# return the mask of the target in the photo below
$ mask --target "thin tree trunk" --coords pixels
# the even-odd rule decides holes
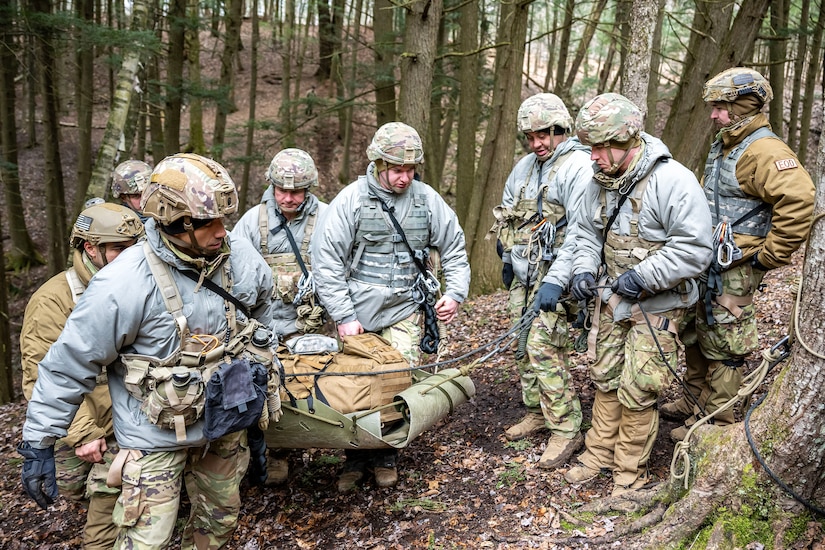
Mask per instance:
[[[5,269],[3,272],[3,278],[0,285],[0,405],[8,404],[14,400],[14,381],[12,361],[11,328],[10,325],[10,314],[8,304],[7,291],[8,285],[5,276]],[[4,240],[0,238],[0,258],[4,258]],[[2,211],[0,211],[0,226],[3,224]]]
[[[823,30],[825,30],[825,10],[820,2],[820,10],[818,16],[817,22],[814,28],[812,43],[809,52],[810,52],[808,66],[805,78],[805,96],[803,100],[802,121],[802,125],[800,133],[799,152],[798,156],[803,166],[806,162],[807,158],[807,153],[811,122],[817,77],[821,69]]]
[[[467,239],[467,249],[473,271],[471,290],[474,294],[490,292],[500,285],[495,246],[485,239],[493,220],[492,209],[500,203],[505,180],[513,163],[514,152],[515,122],[514,116],[521,100],[523,55],[530,0],[522,0],[511,4],[502,4],[499,25],[500,42],[508,44],[499,48],[496,58],[493,97],[488,125],[477,171],[477,186],[469,208],[467,222],[464,228]]]
[[[636,104],[646,116],[647,110],[647,96],[651,62],[653,37],[657,19],[658,0],[632,0],[629,25],[633,31],[630,36],[630,40],[622,78],[622,94]]]
[[[773,131],[780,137],[784,136],[784,105],[785,73],[786,65],[789,0],[772,0],[770,6],[772,39],[769,43],[769,77],[774,96],[770,103],[769,118]]]
[[[564,88],[565,76],[567,73],[567,61],[569,53],[571,35],[572,35],[573,16],[575,9],[575,0],[567,0],[564,10],[564,18],[561,31],[561,36],[558,49],[559,54],[555,80],[555,93],[567,104],[570,100],[568,92]]]
[[[292,112],[291,105],[293,99],[291,95],[291,69],[292,59],[291,52],[294,29],[294,16],[295,0],[285,0],[282,38],[280,46],[280,50],[282,65],[282,78],[281,83],[282,99],[279,111],[284,147],[294,147],[293,122],[291,116]]]
[[[334,84],[334,91],[338,108],[336,109],[338,121],[337,137],[340,139],[345,133],[346,117],[344,110],[341,107],[346,104],[347,100],[346,95],[346,86],[344,81],[343,38],[345,4],[345,0],[333,0],[332,17],[332,21],[334,44],[334,48],[332,56],[331,77]]]
[[[405,26],[403,52],[399,63],[401,75],[399,98],[399,119],[413,127],[422,135],[426,135],[429,123],[430,98],[434,72],[434,65],[439,27],[443,5],[443,0],[414,0],[405,4]],[[430,149],[430,144],[424,143],[425,155]]]
[[[798,128],[800,100],[802,89],[802,79],[804,71],[804,66],[807,53],[808,20],[810,11],[810,0],[802,0],[800,19],[799,26],[797,33],[797,45],[793,68],[792,97],[790,105],[790,119],[788,129],[788,145],[793,150],[797,150],[798,138]]]
[[[26,112],[27,134],[27,148],[34,148],[37,144],[36,116],[37,112],[36,105],[36,100],[38,84],[35,70],[26,71]],[[36,67],[37,62],[36,55],[36,38],[28,33],[24,36],[25,48],[26,67]]]
[[[186,33],[188,78],[192,92],[189,96],[189,142],[186,149],[197,154],[205,154],[207,150],[204,135],[203,112],[203,102],[202,98],[203,88],[201,77],[200,60],[201,45],[199,35],[200,28],[199,5],[199,0],[190,0],[188,8],[190,23],[187,27]]]
[[[444,147],[442,143],[442,131],[449,114],[445,114],[446,109],[449,113],[451,100],[449,96],[451,87],[446,84],[447,77],[444,72],[444,64],[442,59],[435,59],[430,96],[430,102],[428,126],[425,128],[428,160],[424,165],[424,180],[437,191],[441,191],[441,180],[444,162]],[[437,33],[437,42],[434,53],[440,51],[443,47],[445,28],[444,18],[439,18],[439,29]]]
[[[334,33],[332,23],[332,15],[327,0],[317,1],[319,26],[318,29],[319,53],[318,68],[315,75],[319,80],[325,80],[330,79],[331,75],[333,53],[335,49],[334,42]]]
[[[186,23],[186,0],[170,0],[169,4],[168,27],[168,38],[169,44],[166,59],[165,101],[164,148],[170,154],[177,153],[180,149],[180,129],[183,89],[183,76],[184,54]]]
[[[223,158],[223,153],[225,146],[226,126],[228,114],[237,110],[234,100],[234,61],[240,46],[240,29],[243,0],[227,0],[226,4],[225,29],[225,39],[224,48],[221,57],[221,69],[219,82],[220,98],[217,103],[212,148],[214,158],[219,161]]]
[[[657,121],[656,116],[658,112],[657,106],[660,71],[662,56],[661,52],[662,44],[662,28],[665,12],[665,0],[658,0],[658,15],[651,48],[650,79],[648,83],[647,102],[647,111],[648,115],[645,120],[645,130],[649,133],[654,133]]]
[[[374,48],[375,83],[375,98],[376,120],[378,126],[396,120],[395,67],[392,61],[396,37],[393,27],[393,16],[391,0],[375,0],[373,6],[373,25],[375,41]]]
[[[363,6],[363,0],[357,0],[355,5],[354,28],[351,33],[352,39],[348,41],[351,45],[350,54],[350,66],[346,89],[347,98],[350,98],[344,110],[345,121],[342,142],[343,157],[338,178],[340,184],[345,185],[355,176],[351,173],[351,164],[350,153],[352,138],[353,104],[352,99],[355,94],[355,87],[358,80],[358,54],[360,49],[361,33],[361,22]]]
[[[85,34],[84,28],[80,27],[76,32],[77,53],[76,57],[78,69],[75,91],[77,110],[78,132],[78,140],[77,177],[73,213],[78,213],[82,210],[83,200],[91,178],[92,160],[92,122],[94,91],[93,76],[94,67],[93,63],[94,51],[91,42]],[[79,21],[88,23],[91,27],[94,19],[94,7],[93,0],[77,0],[76,7]]]
[[[479,56],[476,52],[479,44],[478,39],[479,11],[478,0],[470,0],[460,7],[460,24],[459,47],[464,54],[460,60],[459,75],[459,107],[456,158],[456,210],[462,227],[466,227],[470,204],[476,182],[476,140],[480,107],[480,87],[478,70]]]
[[[567,74],[567,78],[564,83],[560,97],[564,100],[569,94],[575,81],[579,68],[584,60],[588,48],[593,37],[601,15],[608,0],[597,0],[594,4],[591,12],[588,18],[574,58],[570,68]]]
[[[246,212],[249,197],[250,181],[250,166],[252,161],[256,156],[254,149],[254,138],[256,126],[256,110],[258,59],[259,23],[258,12],[258,0],[252,0],[252,22],[250,74],[249,101],[249,109],[246,140],[245,158],[243,166],[243,174],[239,194],[239,203],[238,212]]]

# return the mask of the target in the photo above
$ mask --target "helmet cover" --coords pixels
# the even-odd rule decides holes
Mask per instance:
[[[713,102],[734,102],[741,97],[753,94],[763,105],[771,100],[773,96],[772,88],[766,78],[756,70],[742,67],[735,67],[724,71],[709,79],[705,84],[703,90],[703,100],[708,103]]]
[[[540,93],[527,98],[518,109],[518,130],[522,132],[536,132],[557,126],[563,128],[567,133],[573,129],[573,121],[563,101],[553,93]]]
[[[311,156],[303,150],[295,148],[287,148],[276,154],[272,160],[266,173],[266,180],[274,186],[285,189],[305,189],[318,183],[318,172]]]
[[[140,195],[148,182],[152,172],[152,167],[145,162],[137,160],[127,160],[116,167],[112,174],[112,196],[117,199],[122,195]]]
[[[135,212],[124,206],[112,203],[97,203],[83,210],[78,217],[73,226],[70,238],[70,244],[72,248],[79,248],[85,242],[97,245],[108,243],[123,242],[138,238],[144,234],[144,226]]]
[[[376,132],[366,152],[370,161],[382,160],[389,164],[396,165],[409,165],[418,164],[423,161],[423,146],[420,136],[414,128],[401,122],[393,122],[382,125]]]
[[[610,142],[627,143],[639,134],[643,127],[643,116],[641,110],[625,96],[615,93],[606,93],[597,96],[585,103],[578,114],[576,121],[576,132],[581,142],[587,145],[602,144]]]

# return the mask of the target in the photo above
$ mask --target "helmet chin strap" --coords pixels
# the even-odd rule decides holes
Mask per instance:
[[[620,167],[625,161],[630,153],[632,147],[625,149],[624,153],[618,162],[614,160],[612,153],[613,148],[608,146],[607,151],[608,157],[611,163],[610,168],[601,171],[609,176],[615,175]]]
[[[203,257],[208,257],[210,251],[199,244],[195,235],[190,216],[186,216],[184,219],[183,227],[189,237],[190,242],[184,241],[171,234],[164,232],[167,240],[183,250],[190,250]]]

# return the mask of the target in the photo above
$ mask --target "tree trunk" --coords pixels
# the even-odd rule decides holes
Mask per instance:
[[[567,0],[564,11],[564,18],[561,30],[561,37],[559,43],[558,52],[559,56],[556,70],[555,87],[555,92],[563,101],[566,105],[570,102],[569,91],[564,89],[565,76],[567,73],[567,61],[569,52],[575,6],[575,0]]]
[[[317,1],[318,17],[319,64],[315,76],[320,80],[328,80],[331,76],[332,60],[332,56],[335,49],[335,41],[333,33],[332,16],[327,0]]]
[[[398,111],[399,119],[414,128],[422,135],[427,135],[430,115],[429,110],[438,32],[443,6],[443,0],[414,0],[405,4],[405,26],[403,50],[399,62],[401,75]],[[430,150],[432,144],[424,143],[425,153]]]
[[[165,104],[164,149],[169,155],[180,151],[180,127],[183,89],[183,74],[186,21],[186,0],[170,0],[169,5],[169,14],[167,19],[168,29],[168,48],[166,54]]]
[[[338,125],[337,136],[339,141],[344,134],[347,122],[347,118],[343,109],[339,108],[347,102],[346,93],[346,86],[344,80],[343,40],[344,16],[345,0],[333,0],[332,18],[333,34],[335,41],[335,45],[332,57],[332,78],[337,101],[337,107],[336,111],[338,120]]]
[[[238,212],[246,212],[249,195],[250,181],[250,163],[258,157],[254,149],[254,137],[256,125],[256,106],[258,63],[259,18],[258,17],[258,0],[252,0],[252,22],[250,74],[249,101],[249,109],[246,140],[245,159],[243,165],[243,174],[239,191],[239,203]]]
[[[20,188],[17,138],[15,77],[18,71],[17,59],[15,55],[16,47],[14,39],[14,11],[12,5],[5,3],[0,8],[0,143],[2,143],[2,163],[0,163],[0,179],[3,183],[3,188],[11,246],[6,257],[6,268],[14,270],[24,269],[31,265],[44,263],[43,259],[38,253],[26,227],[23,204]],[[8,316],[2,318],[7,322]]]
[[[790,107],[790,118],[788,128],[788,144],[791,149],[795,151],[798,149],[798,126],[800,106],[800,99],[802,91],[802,80],[807,50],[808,21],[810,10],[810,0],[802,0],[802,3],[799,26],[797,34],[797,46],[793,65],[792,96]]]
[[[358,54],[360,49],[361,33],[361,22],[363,6],[363,0],[357,0],[354,10],[355,14],[353,18],[354,29],[350,33],[353,38],[350,42],[351,46],[351,53],[349,75],[346,86],[347,105],[344,109],[345,122],[342,143],[343,156],[338,179],[341,186],[351,182],[354,175],[350,173],[352,166],[350,155],[352,136],[352,125],[354,110],[353,99],[358,79]]]
[[[684,68],[680,78],[680,85],[672,103],[671,112],[666,123],[662,138],[675,158],[692,170],[697,171],[703,165],[710,146],[713,127],[709,120],[708,111],[701,97],[702,88],[707,79],[727,68],[738,65],[750,58],[760,22],[768,7],[769,0],[755,0],[744,2],[730,26],[732,4],[721,4],[711,1],[697,1],[697,9],[693,27],[695,31],[691,36]]]
[[[477,182],[468,211],[469,215],[464,229],[467,240],[467,249],[473,271],[471,294],[488,293],[501,285],[494,243],[484,240],[493,221],[492,210],[500,202],[506,178],[513,164],[515,149],[515,114],[521,101],[523,55],[530,0],[502,4],[499,25],[499,42],[506,44],[498,49],[496,57],[493,96],[490,115],[477,171]]]
[[[475,187],[476,161],[476,145],[480,104],[480,78],[478,73],[479,53],[472,53],[478,48],[479,0],[472,0],[464,3],[460,9],[460,24],[459,47],[464,54],[460,60],[459,75],[459,106],[456,157],[456,210],[461,225],[466,228],[469,209]]]
[[[769,79],[774,95],[770,103],[769,118],[773,131],[782,138],[784,134],[784,100],[787,45],[789,0],[772,0],[770,4],[770,22],[772,38],[769,42]]]
[[[107,195],[111,173],[116,164],[118,145],[123,135],[127,132],[126,127],[129,117],[135,79],[139,68],[142,51],[140,45],[136,45],[130,50],[124,51],[122,64],[117,74],[117,85],[103,138],[100,145],[90,184],[87,193],[87,198],[96,196],[103,197]],[[144,0],[135,0],[132,5],[132,16],[131,27],[132,31],[144,30],[147,22],[147,6]],[[155,163],[161,160],[156,158]]]
[[[243,5],[243,0],[227,0],[225,22],[225,39],[224,48],[221,57],[221,69],[219,82],[220,98],[217,103],[212,148],[213,155],[216,160],[221,161],[225,144],[226,126],[228,114],[237,110],[234,100],[234,61],[240,46],[240,34],[241,16]]]
[[[186,150],[203,156],[207,150],[204,136],[203,113],[203,102],[202,97],[203,89],[200,66],[200,56],[201,46],[199,36],[200,27],[199,23],[199,0],[189,0],[188,10],[190,23],[186,28],[185,36],[187,48],[187,58],[188,76],[191,92],[189,96],[189,141]]]
[[[577,75],[579,68],[584,60],[587,53],[587,50],[594,35],[602,13],[608,0],[596,0],[591,11],[590,15],[587,20],[584,32],[581,37],[577,50],[561,89],[561,94],[556,94],[569,104],[569,96]]]
[[[7,294],[8,283],[5,274],[5,270],[3,270],[3,277],[0,283],[0,405],[4,405],[13,401],[14,397],[14,380],[12,362],[12,355],[10,317]],[[4,257],[4,240],[0,238],[0,258]],[[2,212],[0,209],[0,227],[2,224]],[[5,7],[0,9],[5,11]],[[5,66],[0,69],[4,70]]]
[[[157,101],[152,100],[161,98],[159,87],[159,62],[157,54],[153,56],[149,63],[147,72],[149,96],[150,100],[148,103],[148,115],[150,132],[151,150],[154,164],[156,165],[167,156],[164,144],[164,135],[162,117],[162,113]]]
[[[656,116],[658,109],[657,110],[660,69],[662,57],[661,49],[662,45],[662,28],[665,12],[665,0],[658,0],[658,15],[651,48],[652,52],[650,70],[650,78],[648,83],[647,104],[647,111],[648,115],[645,121],[645,131],[652,134],[655,130],[657,121]]]
[[[59,144],[58,101],[57,94],[53,28],[45,20],[50,12],[50,3],[46,0],[31,0],[32,13],[36,15],[29,23],[35,38],[36,50],[40,80],[39,90],[42,101],[43,126],[44,130],[43,143],[45,166],[43,182],[46,189],[46,208],[49,239],[48,265],[51,276],[65,269],[67,255],[68,227],[65,195]]]
[[[749,426],[756,447],[770,471],[802,498],[821,506],[825,499],[825,453],[822,446],[822,426],[825,419],[825,332],[825,317],[822,312],[825,301],[825,227],[822,216],[825,211],[825,140],[821,140],[815,180],[817,184],[815,219],[807,246],[801,282],[801,295],[806,298],[798,302],[799,316],[789,361],[777,376],[764,401],[751,415]],[[661,522],[636,539],[622,538],[625,547],[672,548],[680,541],[693,540],[696,532],[720,511],[738,517],[758,516],[772,518],[776,548],[792,548],[791,541],[782,539],[785,529],[782,524],[806,511],[801,504],[770,479],[747,443],[743,422],[721,428],[709,427],[697,430],[700,439],[692,448],[692,464],[696,465],[696,477],[689,492],[668,509]],[[748,541],[730,541],[730,547],[743,547]]]
[[[805,96],[803,101],[802,120],[802,125],[800,133],[799,152],[799,158],[803,166],[806,162],[809,137],[817,77],[820,67],[822,39],[825,26],[825,10],[820,2],[819,14],[813,33],[813,38],[810,50],[808,66],[805,77]]]
[[[81,27],[76,30],[77,55],[76,56],[78,69],[75,87],[78,128],[78,141],[77,176],[73,214],[78,214],[82,209],[85,194],[90,182],[92,166],[92,123],[94,88],[93,79],[94,49],[90,40],[84,35],[84,31]],[[78,0],[76,6],[79,21],[92,24],[94,20],[94,7],[93,0]]]
[[[376,122],[379,127],[384,124],[396,120],[395,66],[392,60],[396,37],[393,27],[393,14],[391,0],[375,0],[373,11],[373,28],[375,41],[374,48],[375,82],[375,96]]]
[[[445,151],[442,132],[451,122],[451,92],[454,88],[448,80],[444,70],[444,63],[442,59],[435,59],[428,110],[429,118],[427,127],[423,129],[426,133],[425,142],[427,146],[427,161],[424,165],[423,179],[438,192],[442,192],[441,181],[443,172]],[[445,22],[444,18],[439,18],[437,40],[434,50],[434,54],[442,49],[444,44]],[[447,138],[449,138],[449,128],[446,128],[448,133]]]
[[[294,32],[294,16],[295,0],[286,0],[284,7],[285,12],[282,22],[282,36],[280,46],[280,52],[282,71],[281,89],[282,96],[279,114],[281,125],[282,142],[284,147],[292,147],[294,143],[292,113],[291,104],[293,100],[291,96],[291,70],[292,58],[291,53],[292,39]]]
[[[629,27],[634,31],[630,34],[630,41],[623,71],[621,93],[638,106],[646,116],[647,112],[647,97],[651,63],[653,37],[658,17],[658,0],[633,0],[630,15]]]

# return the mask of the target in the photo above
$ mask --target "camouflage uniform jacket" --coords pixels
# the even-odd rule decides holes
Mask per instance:
[[[757,198],[771,205],[771,228],[766,237],[762,237],[735,233],[735,241],[743,253],[743,258],[738,264],[748,260],[758,251],[760,263],[771,269],[789,264],[792,253],[798,249],[808,236],[814,205],[814,185],[808,172],[802,167],[793,151],[779,138],[763,138],[755,141],[742,153],[736,164],[735,175],[743,192],[748,196]],[[718,138],[722,140],[722,154],[727,154],[748,135],[760,128],[771,128],[765,115],[760,113],[749,123],[732,131],[721,131]],[[706,187],[711,182],[703,181]]]
[[[206,445],[207,439],[202,435],[203,419],[187,427],[185,441],[178,442],[174,431],[151,424],[140,408],[141,402],[129,394],[124,385],[125,370],[118,360],[120,353],[135,353],[166,359],[181,347],[176,322],[168,311],[151,271],[142,246],[133,246],[121,253],[117,260],[95,276],[73,310],[60,336],[41,362],[39,375],[28,409],[22,437],[34,447],[44,448],[66,434],[67,427],[85,393],[90,391],[102,367],[107,366],[109,388],[112,399],[115,437],[122,448],[150,451],[170,451]],[[173,253],[162,241],[154,219],[145,226],[148,244],[161,260],[169,264],[183,303],[183,311],[192,334],[224,335],[227,327],[224,298],[205,288],[195,289],[196,283],[180,273],[181,269],[195,269]],[[231,251],[228,261],[233,282],[232,294],[248,307],[256,319],[269,326],[271,320],[272,277],[268,266],[248,241],[228,235]],[[216,269],[209,278],[220,285],[222,269]],[[243,312],[237,311],[238,318],[243,320]]]
[[[277,213],[279,209],[275,200],[273,186],[270,185],[264,193],[261,202],[266,206],[268,217],[267,221],[269,232],[267,243],[268,253],[272,254],[291,253],[292,249],[290,242],[284,231],[273,232],[281,223]],[[304,234],[311,215],[316,215],[316,223],[322,212],[326,209],[327,205],[319,200],[315,195],[307,191],[304,205],[296,217],[287,224],[297,244],[301,248],[303,240],[312,237]],[[297,316],[296,307],[289,303],[284,303],[275,292],[273,296],[273,328],[278,336],[289,335],[297,332],[296,323]],[[241,218],[231,231],[234,236],[244,238],[251,242],[257,251],[261,249],[260,221],[260,207],[256,206],[248,210]]]
[[[631,179],[637,183],[648,176],[638,217],[638,236],[647,241],[663,244],[659,250],[649,255],[634,268],[641,278],[646,289],[652,296],[641,301],[645,310],[653,314],[694,305],[699,297],[694,278],[698,277],[709,265],[711,258],[711,216],[704,194],[693,173],[672,158],[663,141],[643,132],[641,136],[644,142],[643,152]],[[616,207],[620,196],[618,190],[607,190],[594,179],[587,188],[578,220],[579,225],[572,273],[597,273],[601,263],[605,229],[604,224]],[[632,203],[639,200],[631,196],[624,202],[611,230],[619,235],[630,235],[633,215]],[[631,303],[623,299],[614,310],[614,319],[618,321],[629,317]],[[688,293],[669,291],[684,281],[688,283]],[[601,299],[608,301],[613,292],[604,288]]]
[[[575,226],[573,222],[573,214],[579,207],[583,193],[592,178],[593,170],[588,150],[575,136],[561,143],[550,158],[541,164],[534,153],[530,153],[519,160],[506,180],[501,206],[507,208],[513,208],[520,199],[536,199],[541,186],[546,186],[544,201],[563,206],[566,212],[567,224],[564,244],[555,252],[556,256],[543,280],[565,287],[569,281],[573,250],[575,246]],[[502,260],[506,263],[512,263],[515,276],[522,284],[526,284],[528,273],[528,260],[524,254],[525,245],[516,245],[510,250],[505,250]],[[549,182],[548,176],[558,159],[569,153],[568,157]]]
[[[331,202],[318,224],[310,247],[317,294],[332,319],[339,324],[358,320],[366,331],[380,331],[410,316],[420,307],[414,302],[409,288],[399,289],[368,283],[345,277],[352,263],[354,251],[358,248],[355,237],[359,222],[362,205],[362,192],[367,186],[390,206],[394,206],[397,219],[402,223],[406,212],[411,208],[411,195],[425,195],[429,220],[429,246],[439,249],[446,286],[444,294],[461,303],[469,292],[470,270],[465,248],[465,236],[455,213],[437,192],[423,182],[414,179],[404,194],[395,194],[382,188],[374,177],[375,163],[370,163],[366,175],[344,188]],[[386,223],[391,224],[387,217]]]
[[[48,280],[31,297],[26,307],[20,338],[23,392],[27,400],[31,398],[35,383],[38,377],[38,365],[54,342],[58,339],[68,317],[75,305],[71,288],[65,271]],[[99,383],[83,400],[64,440],[69,446],[76,447],[112,435],[111,402],[107,386]],[[82,254],[78,249],[74,251],[73,267],[69,269],[75,272],[81,284],[87,286],[92,276],[88,268],[84,265]]]

